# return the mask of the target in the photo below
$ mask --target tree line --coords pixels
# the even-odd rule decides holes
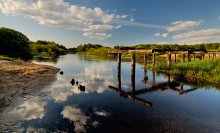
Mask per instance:
[[[35,42],[29,40],[25,35],[18,31],[15,31],[15,30],[3,27],[1,27],[0,30],[0,55],[9,56],[7,57],[26,59],[30,59],[34,56],[51,57],[57,57],[60,55],[66,54],[68,51],[68,49],[64,46],[57,43],[48,41],[44,41],[40,40]]]
[[[148,49],[169,50],[186,50],[190,49],[195,50],[215,50],[220,51],[220,43],[216,42],[217,43],[213,43],[195,44],[189,45],[167,44],[141,44],[130,46],[117,45],[113,47],[110,47],[99,44],[90,44],[92,43],[78,45],[77,47],[68,49],[64,46],[55,42],[38,40],[39,41],[34,42],[29,40],[25,35],[18,31],[11,29],[3,27],[1,27],[0,30],[0,55],[5,55],[9,57],[17,58],[28,59],[32,58],[33,56],[48,57],[58,57],[59,55],[63,55],[69,53],[79,53],[95,55],[100,56],[109,56],[108,51],[111,50],[117,50],[138,49]]]

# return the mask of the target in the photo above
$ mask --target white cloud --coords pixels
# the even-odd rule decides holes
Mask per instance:
[[[123,19],[127,18],[128,15],[121,15],[121,16],[113,13],[109,13],[104,11],[99,7],[95,7],[94,9],[76,5],[68,3],[69,2],[64,2],[64,0],[32,0],[3,0],[1,1],[0,2],[0,11],[5,14],[7,15],[20,16],[24,16],[31,19],[36,20],[40,24],[54,26],[59,26],[64,27],[68,29],[72,29],[80,31],[85,33],[85,36],[100,39],[105,39],[112,36],[110,34],[102,33],[107,30],[112,30],[114,26],[112,25],[107,24],[111,22],[115,19]]]
[[[105,33],[96,33],[90,32],[86,32],[82,34],[87,37],[94,38],[102,40],[109,38],[113,35]]]
[[[119,19],[124,19],[128,17],[128,15],[123,15],[119,16],[121,15],[116,15],[116,18]]]
[[[161,36],[161,33],[155,33],[154,36],[159,37]]]
[[[180,34],[173,35],[173,39],[177,41],[179,43],[202,43],[209,42],[215,40],[220,37],[220,29],[202,29],[204,30],[190,31],[192,32],[182,33],[178,33]]]
[[[37,119],[41,119],[44,115],[44,104],[39,102],[29,102],[27,101],[25,102],[21,105],[19,110],[18,111],[21,116],[25,119],[28,120]]]
[[[171,23],[171,24],[168,28],[167,26],[167,31],[170,32],[175,32],[182,31],[186,30],[191,29],[200,25],[201,23],[201,21],[178,21]]]
[[[155,33],[154,36],[159,37],[164,37],[164,38],[168,37],[169,34],[167,33],[162,33],[164,34],[160,33]]]

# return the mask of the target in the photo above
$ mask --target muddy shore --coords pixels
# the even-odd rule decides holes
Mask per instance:
[[[13,99],[16,97],[22,97],[22,95],[25,95],[35,90],[40,89],[47,85],[55,79],[56,75],[59,71],[59,69],[51,66],[34,64],[34,63],[22,61],[18,61],[0,60],[0,110],[5,107],[8,106],[13,103]]]

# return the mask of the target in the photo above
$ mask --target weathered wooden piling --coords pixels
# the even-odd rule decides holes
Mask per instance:
[[[132,58],[131,71],[131,80],[132,92],[135,92],[135,64],[136,60],[135,57],[135,53],[132,53]]]
[[[185,60],[185,54],[182,54],[182,64]]]
[[[171,53],[168,53],[167,56],[167,65],[170,66],[171,64]]]
[[[190,62],[191,60],[190,54],[188,54],[187,57],[187,61]]]
[[[176,61],[176,54],[174,54],[174,61],[176,64],[177,59]]]
[[[121,53],[118,53],[118,89],[122,90],[121,89]]]

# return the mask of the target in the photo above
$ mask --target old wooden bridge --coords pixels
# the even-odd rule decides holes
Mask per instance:
[[[167,50],[149,49],[142,49],[140,50],[112,50],[107,53],[112,54],[117,54],[118,56],[118,61],[121,62],[121,55],[124,54],[132,54],[132,62],[136,63],[135,62],[135,54],[138,53],[143,53],[144,55],[144,63],[148,62],[147,61],[147,55],[152,55],[152,64],[155,65],[156,61],[156,55],[167,55],[167,62],[168,66],[170,66],[172,62],[172,54],[174,58],[175,59],[173,59],[176,64],[177,60],[177,55],[181,55],[181,62],[185,62],[186,61],[190,62],[192,58],[195,59],[195,55],[200,55],[200,60],[204,60],[206,55],[207,56],[209,56],[205,59],[213,59],[217,57],[215,56],[218,56],[220,52],[216,51],[212,51],[198,50],[190,50],[192,49],[186,50]]]
[[[180,94],[185,94],[192,91],[196,90],[198,88],[192,88],[185,90],[182,83],[178,83],[170,80],[170,75],[168,75],[168,79],[167,82],[161,83],[156,83],[155,80],[155,71],[152,71],[152,81],[148,81],[148,77],[146,76],[147,70],[146,66],[147,60],[147,56],[148,54],[152,54],[152,63],[155,64],[156,60],[155,55],[158,54],[163,54],[161,55],[167,54],[167,61],[168,65],[171,65],[172,60],[171,59],[172,55],[174,55],[174,61],[176,64],[177,60],[177,54],[181,54],[182,56],[181,62],[185,62],[185,57],[187,57],[187,61],[191,61],[191,54],[195,58],[196,53],[201,55],[201,60],[205,60],[205,55],[208,55],[207,59],[212,59],[216,58],[216,55],[220,53],[213,51],[203,51],[199,50],[175,51],[162,51],[154,49],[150,49],[152,50],[117,50],[109,51],[109,53],[118,55],[118,68],[117,66],[118,72],[118,76],[117,74],[118,80],[118,85],[117,87],[109,85],[109,88],[117,92],[122,96],[130,99],[146,106],[152,106],[152,102],[146,100],[138,97],[136,96],[141,94],[148,93],[160,90],[165,90],[169,89],[177,92]],[[121,85],[121,54],[123,54],[124,53],[130,53],[132,54],[131,73],[131,81],[132,91],[130,92],[126,92],[122,90]],[[145,88],[136,90],[135,85],[135,54],[138,53],[143,53],[144,55],[144,76],[143,81],[146,85],[146,83],[151,84],[152,88]]]

